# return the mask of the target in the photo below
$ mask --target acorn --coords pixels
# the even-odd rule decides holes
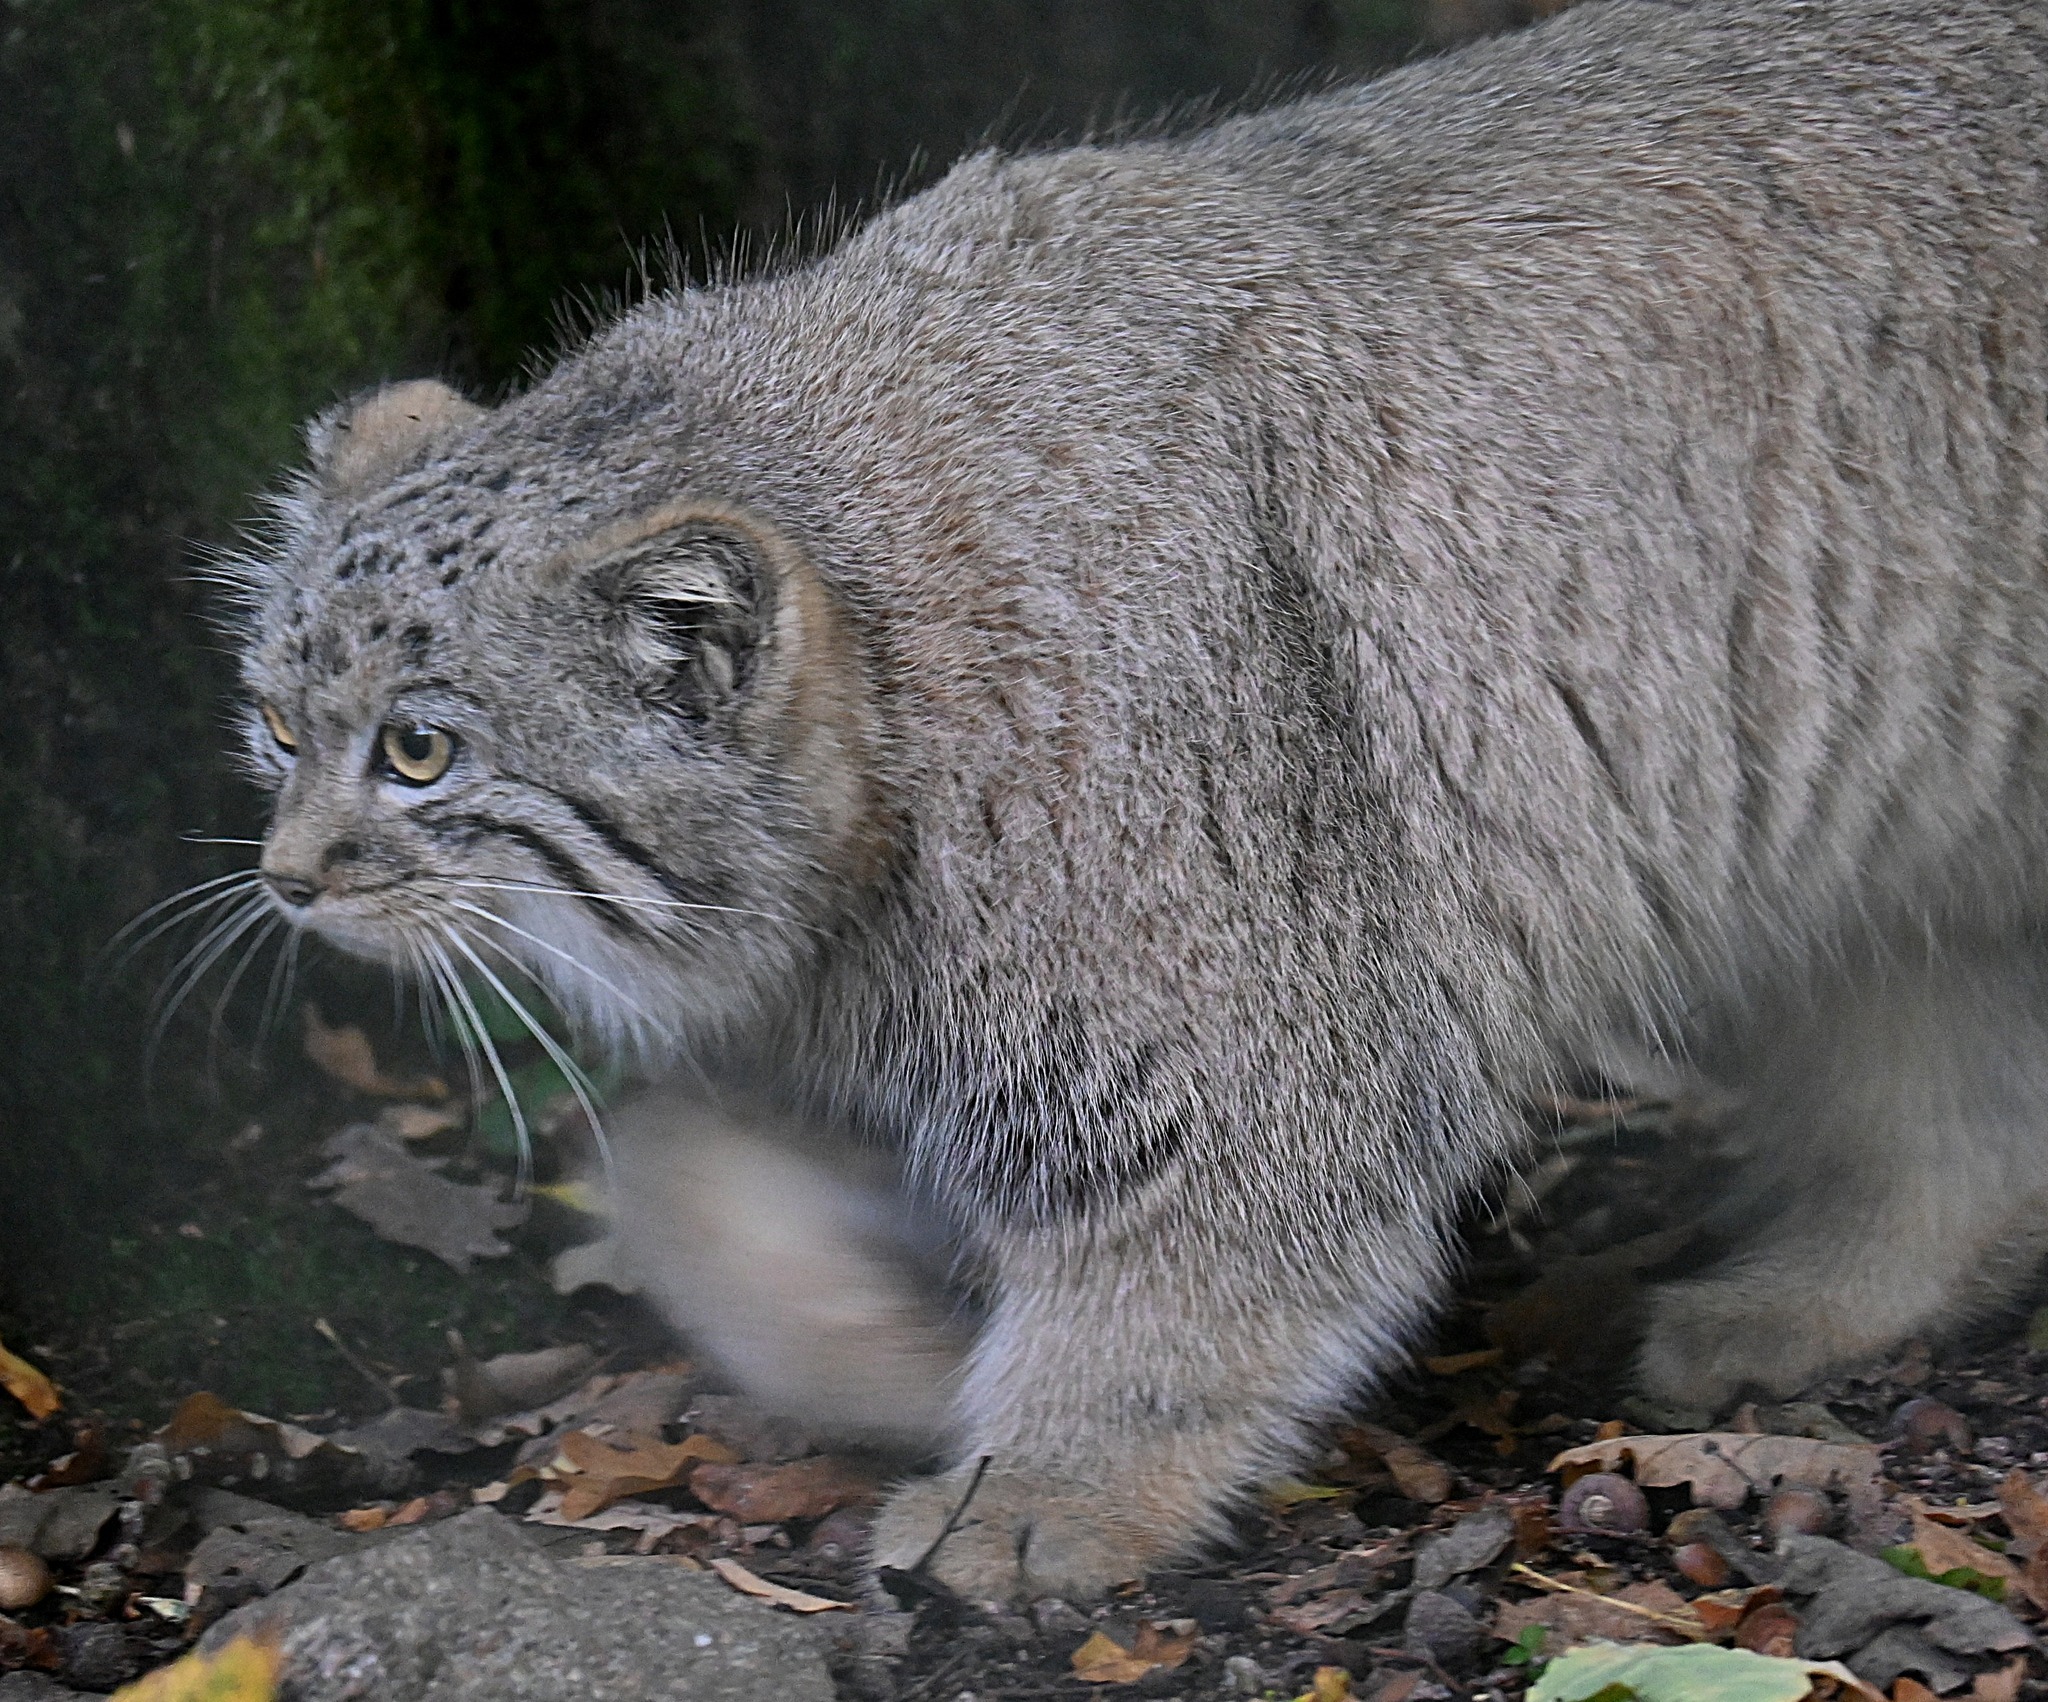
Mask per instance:
[[[1617,1474],[1600,1472],[1584,1475],[1566,1489],[1560,1501],[1558,1523],[1562,1530],[1595,1534],[1622,1535],[1640,1532],[1648,1527],[1649,1510],[1646,1498],[1634,1482]]]
[[[1725,1585],[1730,1575],[1730,1569],[1725,1559],[1711,1546],[1703,1542],[1692,1542],[1680,1546],[1674,1553],[1673,1562],[1679,1572],[1689,1581],[1706,1589],[1718,1589]]]
[[[1809,1534],[1824,1534],[1834,1521],[1834,1508],[1826,1494],[1811,1489],[1785,1488],[1774,1493],[1766,1503],[1762,1513],[1762,1524],[1774,1539],[1790,1533]]]
[[[1928,1453],[1945,1446],[1958,1453],[1966,1453],[1973,1447],[1974,1437],[1969,1421],[1953,1407],[1927,1396],[1919,1396],[1904,1402],[1894,1414],[1893,1426],[1915,1453]]]
[[[53,1585],[49,1568],[40,1557],[22,1547],[0,1546],[0,1611],[14,1611],[32,1606],[43,1599]]]

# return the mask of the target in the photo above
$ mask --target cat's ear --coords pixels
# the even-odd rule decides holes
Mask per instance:
[[[329,496],[349,496],[374,487],[437,444],[451,440],[483,417],[486,411],[436,379],[390,384],[318,417],[306,430],[312,470],[319,487]]]
[[[593,539],[583,552],[585,580],[600,602],[615,652],[639,695],[692,715],[704,715],[748,688],[775,618],[777,581],[772,545],[755,526],[720,513],[701,511],[664,513],[646,517]]]

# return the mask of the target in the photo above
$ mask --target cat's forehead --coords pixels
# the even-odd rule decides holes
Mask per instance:
[[[477,592],[524,531],[497,491],[470,481],[417,478],[316,517],[296,541],[268,600],[249,662],[259,684],[307,703],[322,702],[338,717],[374,710],[375,702],[405,682],[460,674],[464,643],[484,608]]]

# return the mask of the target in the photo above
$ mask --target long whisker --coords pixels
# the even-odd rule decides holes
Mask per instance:
[[[449,881],[451,886],[467,889],[504,891],[598,901],[623,907],[750,917],[786,926],[820,933],[824,931],[795,918],[755,909],[672,899],[663,899],[553,886],[542,883],[487,881],[464,879]]]
[[[132,941],[117,961],[126,962],[162,933],[256,885],[259,877],[254,870],[237,870],[185,888],[150,906],[128,922],[109,939],[103,951],[111,953],[142,925],[173,906],[184,906],[137,940]]]
[[[202,836],[195,833],[188,833],[178,836],[183,843],[198,845],[218,845],[248,847],[261,847],[263,840],[243,838]]]
[[[274,963],[257,1027],[257,1046],[259,1050],[264,1046],[289,1005],[295,985],[298,954],[304,937],[303,930],[295,927],[291,929]]]
[[[495,1043],[484,1024],[472,998],[438,942],[426,941],[426,949],[442,968],[442,985],[466,1018],[505,1100],[513,1123],[517,1146],[516,1194],[523,1196],[530,1181],[532,1169],[532,1142],[525,1116]]]
[[[582,973],[644,1019],[654,1021],[650,1013],[611,981],[568,952],[539,936],[480,906],[457,899],[449,899],[450,907],[489,922],[546,951]]]
[[[197,942],[178,959],[167,973],[152,1006],[152,1013],[166,1019],[217,960],[221,950],[231,945],[270,908],[257,898],[245,897],[239,905],[213,920]]]
[[[216,1000],[209,1029],[208,1051],[210,1060],[217,1054],[227,1006],[239,983],[279,927],[288,926],[283,917],[273,912],[262,924],[244,949],[237,963],[226,979]]]
[[[438,1047],[440,1021],[443,1015],[461,1051],[469,1080],[471,1105],[480,1108],[485,1098],[482,1063],[469,1028],[456,1005],[440,965],[427,958],[418,939],[409,933],[401,942],[422,989],[422,1020],[430,1019],[429,1032]],[[439,996],[439,1009],[431,1005],[423,994],[431,987]]]
[[[274,914],[265,902],[253,900],[214,925],[196,946],[187,952],[166,980],[167,993],[159,995],[158,1006],[144,1054],[145,1074],[153,1070],[155,1057],[177,1011],[219,960],[253,927]]]
[[[596,1104],[597,1090],[581,1066],[538,1021],[474,949],[458,926],[448,925],[445,936],[521,1021],[564,1075],[592,1131],[613,1199],[618,1197],[610,1147]],[[519,961],[501,946],[494,947],[514,963]]]

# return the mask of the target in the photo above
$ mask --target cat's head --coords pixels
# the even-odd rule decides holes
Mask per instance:
[[[645,445],[580,451],[551,435],[546,415],[488,414],[435,383],[391,386],[311,428],[312,467],[285,506],[280,539],[242,569],[246,754],[276,799],[260,862],[270,899],[285,917],[354,952],[403,964],[455,999],[458,985],[498,982],[531,1005],[535,980],[603,1035],[648,1047],[755,1009],[811,947],[832,885],[857,876],[873,831],[861,672],[840,611],[800,549],[771,521],[720,495],[664,486],[660,456]]]

